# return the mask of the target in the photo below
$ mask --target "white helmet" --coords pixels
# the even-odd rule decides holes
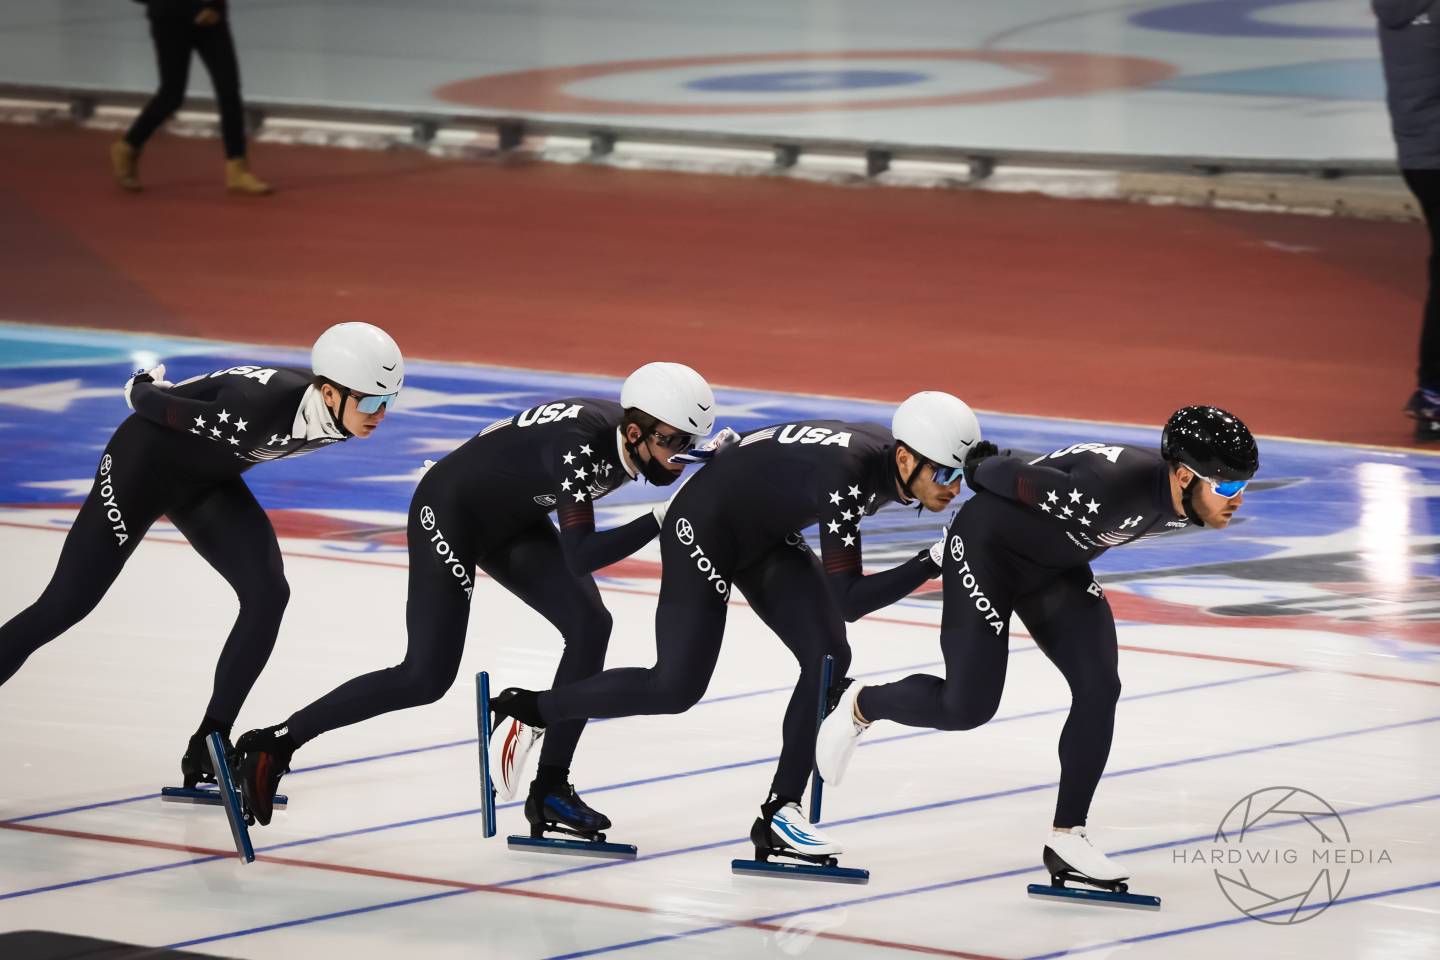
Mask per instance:
[[[401,352],[392,338],[378,327],[362,322],[345,322],[330,327],[317,339],[312,349],[312,369],[315,374],[358,393],[369,395],[395,394],[399,391],[404,379],[404,362]]]
[[[695,370],[683,364],[670,362],[652,362],[641,366],[626,379],[622,387],[620,401],[624,408],[636,408],[681,431],[701,437],[710,434],[714,423],[714,396],[707,382]]]
[[[924,391],[912,395],[897,408],[892,421],[892,433],[895,439],[909,449],[941,467],[963,467],[966,452],[981,439],[980,425],[970,407],[952,394],[935,391]]]

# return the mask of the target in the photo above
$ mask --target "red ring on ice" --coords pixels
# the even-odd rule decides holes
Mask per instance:
[[[1150,58],[1047,51],[941,49],[778,53],[642,59],[501,73],[462,80],[436,88],[436,98],[468,106],[533,113],[659,115],[802,113],[987,104],[1056,97],[1071,97],[1103,91],[1143,87],[1170,78],[1178,72],[1174,65]],[[576,82],[630,72],[692,67],[789,62],[883,59],[976,61],[1016,68],[1038,75],[1036,80],[988,90],[951,94],[836,101],[792,100],[773,103],[681,103],[613,100],[571,95],[564,89]]]

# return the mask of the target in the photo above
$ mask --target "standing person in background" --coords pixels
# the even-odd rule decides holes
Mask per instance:
[[[124,136],[110,147],[114,177],[122,189],[139,192],[138,161],[140,152],[154,131],[181,107],[186,91],[192,50],[198,53],[210,76],[218,105],[226,158],[226,187],[230,192],[245,195],[263,195],[271,192],[270,186],[256,177],[249,169],[246,154],[246,140],[237,55],[228,22],[227,0],[134,0],[146,6],[160,77],[160,86]]]
[[[1437,231],[1440,227],[1440,4],[1433,0],[1372,0],[1372,8],[1379,21],[1378,31],[1387,89],[1387,98],[1402,176],[1420,205],[1430,235],[1431,247],[1428,265],[1429,287],[1423,315],[1417,388],[1406,405],[1405,412],[1416,420],[1416,439],[1423,441],[1440,441],[1440,262],[1437,258]]]

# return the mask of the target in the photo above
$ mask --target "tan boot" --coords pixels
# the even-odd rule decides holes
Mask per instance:
[[[272,192],[269,185],[255,176],[249,169],[246,158],[238,158],[226,161],[226,182],[227,190],[232,193],[247,195],[265,195]]]
[[[113,175],[118,185],[126,191],[139,192],[142,188],[138,178],[138,152],[127,142],[121,139],[110,146],[110,154]]]

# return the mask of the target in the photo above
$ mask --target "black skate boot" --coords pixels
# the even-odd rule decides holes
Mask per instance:
[[[216,777],[206,744],[207,733],[196,732],[190,739],[181,761],[181,766],[184,790],[192,790],[201,784],[215,785]],[[222,734],[222,739],[228,756],[233,756],[234,748],[229,739],[228,735]]]
[[[610,819],[589,806],[568,782],[545,790],[537,781],[527,797],[524,810],[527,821],[531,824],[531,838],[542,838],[548,830],[590,841],[605,842],[604,831],[612,826]]]
[[[531,824],[530,836],[511,835],[507,839],[507,847],[518,851],[554,853],[613,859],[636,859],[637,849],[634,845],[608,842],[604,831],[611,827],[610,819],[584,802],[567,779],[568,770],[541,764],[540,774],[532,784],[524,808],[526,819]]]
[[[1433,442],[1440,441],[1440,390],[1427,389],[1422,387],[1415,390],[1404,408],[1404,413],[1415,420],[1415,440],[1422,442]]]
[[[289,763],[297,746],[289,734],[287,725],[282,725],[245,732],[237,741],[235,751],[237,758],[233,766],[238,786],[243,796],[247,821],[256,821],[262,825],[268,825],[271,821],[276,793],[281,777],[289,771]]]

